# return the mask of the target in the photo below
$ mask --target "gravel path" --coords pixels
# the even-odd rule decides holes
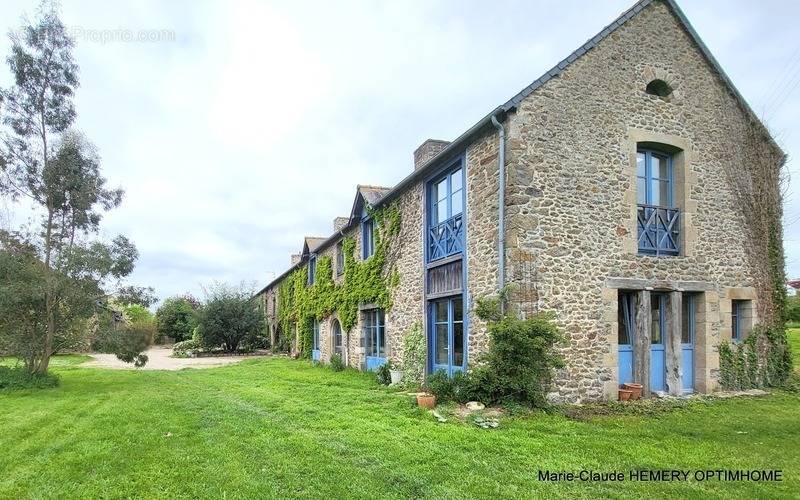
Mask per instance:
[[[211,368],[240,362],[246,359],[251,359],[259,356],[255,355],[239,356],[228,356],[193,358],[171,358],[172,348],[154,345],[146,353],[149,358],[147,363],[141,370],[178,370],[186,368]],[[114,354],[91,354],[93,360],[83,363],[81,367],[92,367],[118,369],[137,369],[131,364],[125,363],[117,359]]]

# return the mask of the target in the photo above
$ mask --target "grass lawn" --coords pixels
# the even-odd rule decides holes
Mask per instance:
[[[698,403],[653,417],[615,416],[577,422],[557,413],[503,418],[500,429],[486,430],[451,420],[443,425],[411,405],[407,397],[377,386],[368,375],[349,372],[337,373],[299,361],[268,357],[216,369],[157,372],[90,369],[64,363],[56,368],[63,381],[57,389],[0,393],[0,498],[33,497],[288,497],[432,497],[436,498],[561,496],[570,498],[594,496],[641,497],[672,495],[753,498],[796,496],[800,488],[800,395],[779,392],[764,398],[740,398]],[[661,469],[783,469],[785,480],[778,483],[724,482],[606,483],[598,482],[549,483],[537,481],[541,468],[555,471]]]
[[[791,349],[794,367],[796,371],[800,371],[800,327],[796,328],[787,328],[787,339]]]

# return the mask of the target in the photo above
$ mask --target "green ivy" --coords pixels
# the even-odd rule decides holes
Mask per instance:
[[[344,271],[341,285],[334,282],[332,260],[328,255],[317,259],[315,284],[308,286],[308,267],[304,266],[295,270],[282,281],[278,290],[279,295],[277,316],[283,332],[291,332],[292,325],[297,325],[299,341],[298,347],[303,357],[310,357],[311,351],[314,319],[319,321],[336,311],[343,331],[350,331],[357,324],[359,304],[373,303],[378,307],[386,309],[391,308],[391,292],[399,283],[399,274],[396,269],[385,272],[388,242],[400,231],[400,211],[395,203],[374,211],[368,208],[368,212],[375,222],[375,252],[369,259],[362,261],[356,259],[355,238],[345,237],[342,242],[344,257]]]
[[[743,390],[755,388],[784,386],[792,372],[791,353],[782,327],[766,328],[762,326],[756,326],[742,342],[731,344],[725,341],[719,346],[720,366],[720,385],[726,390]]]

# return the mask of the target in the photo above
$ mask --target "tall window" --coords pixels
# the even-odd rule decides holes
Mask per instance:
[[[321,360],[320,341],[320,327],[319,322],[315,319],[312,324],[312,360],[317,361]]]
[[[312,286],[315,282],[316,274],[316,256],[312,255],[309,260],[308,267],[308,284]]]
[[[385,349],[385,319],[384,310],[380,309],[364,310],[363,317],[363,334],[365,350],[365,355],[369,357],[375,357],[384,358],[386,354]]]
[[[671,155],[651,150],[638,150],[637,155],[637,215],[638,245],[639,253],[655,255],[679,255],[680,225],[680,211],[674,207],[673,180],[673,163]]]
[[[670,156],[665,154],[647,150],[640,150],[637,154],[637,203],[662,207],[672,207],[673,200],[672,179],[672,160]]]
[[[373,255],[375,250],[374,239],[374,234],[375,228],[373,219],[367,219],[362,222],[361,228],[362,250],[362,259],[366,260]]]
[[[428,257],[431,262],[463,251],[463,216],[464,204],[463,171],[459,162],[458,167],[429,183],[429,208],[428,221],[429,225],[428,240]]]
[[[343,244],[340,240],[336,245],[336,272],[337,276],[341,276],[344,271],[344,253]]]
[[[732,332],[731,336],[733,341],[739,341],[743,339],[745,332],[744,312],[749,301],[743,300],[732,300],[731,317]]]
[[[333,341],[333,353],[341,356],[343,352],[342,347],[342,334],[340,324],[338,320],[334,320],[332,325]]]

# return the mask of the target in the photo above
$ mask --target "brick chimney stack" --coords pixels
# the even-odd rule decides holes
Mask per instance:
[[[441,140],[428,139],[413,152],[414,160],[414,166],[415,170],[427,164],[428,163],[450,144],[450,142]]]

